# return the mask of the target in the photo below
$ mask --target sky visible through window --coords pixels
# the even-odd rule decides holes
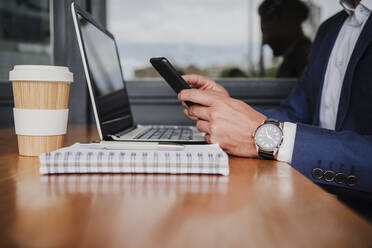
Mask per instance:
[[[108,29],[115,35],[119,48],[125,79],[130,80],[136,77],[135,71],[151,66],[148,61],[151,57],[160,56],[168,57],[172,62],[182,67],[193,65],[201,70],[207,69],[209,75],[217,77],[224,67],[235,66],[247,71],[257,66],[260,57],[261,35],[260,22],[257,10],[262,0],[190,0],[186,1],[180,0],[158,0],[154,1],[146,0],[107,0],[107,15]],[[338,0],[330,0],[326,1],[318,0],[307,0],[311,4],[320,10],[319,15],[316,16],[317,22],[321,22],[342,9]],[[267,65],[273,63],[271,49],[265,46],[264,51],[264,57]]]

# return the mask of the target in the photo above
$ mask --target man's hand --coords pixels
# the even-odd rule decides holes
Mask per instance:
[[[199,75],[194,75],[196,74],[192,75],[187,75],[183,76],[183,78],[192,88],[196,88],[202,90],[213,90],[221,93],[224,95],[229,96],[229,94],[224,87],[223,87],[210,78]]]
[[[229,96],[229,94],[224,87],[223,87],[210,78],[199,75],[186,75],[182,78],[193,88],[194,88],[202,90],[212,90],[217,92],[221,94],[222,95]],[[193,116],[188,112],[189,108],[183,101],[182,103],[183,107],[184,107],[183,111],[186,116],[190,119],[196,121],[198,120],[198,118],[194,116]]]
[[[201,105],[193,105],[187,109],[188,113],[197,120],[197,127],[199,131],[206,133],[205,139],[209,143],[219,144],[228,154],[239,156],[256,157],[257,153],[254,142],[253,135],[258,126],[267,118],[253,109],[248,105],[241,101],[232,98],[218,91],[208,89],[204,90],[192,89],[184,90],[178,95],[179,100],[184,101],[190,101]]]

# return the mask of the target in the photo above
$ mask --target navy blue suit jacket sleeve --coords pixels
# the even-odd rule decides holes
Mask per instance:
[[[307,177],[318,183],[327,184],[337,186],[341,186],[368,192],[372,192],[372,182],[371,178],[372,172],[372,136],[362,135],[352,131],[335,131],[324,129],[311,125],[298,123],[297,128],[295,142],[292,159],[292,166]],[[342,182],[338,183],[332,178],[327,182],[325,178],[315,179],[313,175],[313,169],[320,168],[324,173],[328,171],[335,176],[344,177]]]
[[[309,63],[304,73],[297,83],[288,99],[283,102],[279,108],[271,110],[258,110],[268,117],[277,119],[283,122],[287,121],[297,123],[297,129],[291,165],[300,172],[315,182],[365,191],[372,192],[372,124],[365,125],[371,113],[364,112],[358,117],[350,117],[344,127],[336,131],[319,128],[319,104],[322,85],[319,81],[323,80],[328,58],[324,59],[334,45],[326,45],[331,42],[327,35],[331,35],[332,25],[343,16],[341,13],[321,26],[314,42],[312,51],[309,57]],[[348,108],[352,113],[363,112],[360,109],[367,105],[368,93],[371,100],[372,95],[361,88],[371,84],[371,80],[360,84],[353,82],[356,101],[352,99],[351,104],[356,103]],[[359,82],[365,78],[372,78],[372,73],[366,65],[366,71],[357,71],[361,76]],[[367,55],[359,66],[364,69],[363,63],[369,63],[372,56]],[[324,173],[328,172],[327,177],[318,178],[319,174],[314,174],[316,169],[319,173],[319,169]],[[367,98],[358,100],[363,94]],[[337,31],[333,36],[337,38]],[[358,78],[357,74],[353,78]]]

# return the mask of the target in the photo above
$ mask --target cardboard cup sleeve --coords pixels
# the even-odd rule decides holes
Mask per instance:
[[[14,114],[15,131],[17,135],[41,136],[45,136],[62,135],[66,134],[67,129],[68,113],[69,109],[59,109],[55,110],[39,109],[25,109],[13,108]]]

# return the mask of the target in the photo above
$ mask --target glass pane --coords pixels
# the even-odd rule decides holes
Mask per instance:
[[[156,77],[157,73],[153,70],[148,61],[151,57],[160,56],[166,57],[177,66],[179,70],[185,73],[196,73],[206,75],[214,78],[229,77],[298,77],[306,63],[306,58],[317,29],[321,22],[341,9],[338,1],[309,0],[305,1],[295,0],[206,0],[202,1],[194,0],[185,1],[181,0],[159,0],[155,1],[145,0],[107,0],[108,10],[107,17],[108,29],[116,36],[126,79],[132,79],[150,77]]]
[[[35,64],[46,65],[51,64],[51,54],[50,21],[50,17],[49,0],[9,0],[5,1],[0,1],[0,82],[8,82],[9,78],[9,72],[16,64]]]

